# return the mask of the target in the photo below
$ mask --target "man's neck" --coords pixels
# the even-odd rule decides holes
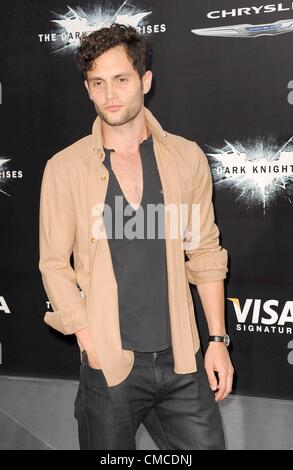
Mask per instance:
[[[135,119],[122,126],[111,126],[106,123],[102,120],[102,128],[103,144],[106,148],[110,148],[115,150],[115,152],[122,154],[133,154],[138,152],[141,143],[148,138],[149,134],[147,127],[143,109],[142,110]]]

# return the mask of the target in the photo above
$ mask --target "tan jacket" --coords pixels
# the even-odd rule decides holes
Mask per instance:
[[[45,313],[44,321],[63,334],[72,334],[85,327],[89,327],[99,363],[109,386],[117,385],[127,377],[134,363],[134,351],[122,349],[119,322],[117,287],[107,238],[100,236],[103,229],[103,205],[106,194],[109,174],[103,163],[105,155],[103,149],[100,118],[98,116],[93,125],[93,132],[59,152],[47,161],[43,176],[40,203],[40,260],[39,265],[45,290],[53,310]],[[200,243],[196,248],[183,250],[182,238],[171,236],[170,216],[165,215],[165,228],[170,318],[174,359],[174,372],[180,374],[195,372],[197,368],[195,355],[199,348],[199,338],[195,320],[193,303],[189,283],[197,284],[225,279],[227,271],[227,251],[219,245],[219,231],[214,219],[211,172],[205,155],[196,143],[165,132],[149,110],[144,108],[147,126],[152,135],[156,160],[162,184],[165,207],[172,203],[177,207],[184,202],[190,210],[193,204],[200,204]],[[73,251],[74,269],[69,261]],[[185,262],[184,251],[189,258]]]

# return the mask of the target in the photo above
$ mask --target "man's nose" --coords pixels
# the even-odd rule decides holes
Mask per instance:
[[[117,96],[115,88],[113,84],[107,84],[106,87],[106,99],[109,100],[110,100]]]

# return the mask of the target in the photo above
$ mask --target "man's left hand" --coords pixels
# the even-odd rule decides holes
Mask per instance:
[[[210,342],[207,350],[205,356],[205,367],[210,385],[211,389],[215,392],[215,400],[218,401],[223,400],[228,396],[232,389],[233,375],[234,371],[227,348],[222,342]],[[216,371],[218,374],[218,380],[215,374]]]

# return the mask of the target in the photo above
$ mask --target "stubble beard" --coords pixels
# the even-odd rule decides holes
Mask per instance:
[[[142,108],[143,104],[143,100],[140,93],[134,102],[125,109],[123,110],[122,114],[118,117],[113,116],[112,118],[104,114],[99,107],[95,104],[96,111],[102,121],[111,126],[122,126],[135,119],[140,112]]]

